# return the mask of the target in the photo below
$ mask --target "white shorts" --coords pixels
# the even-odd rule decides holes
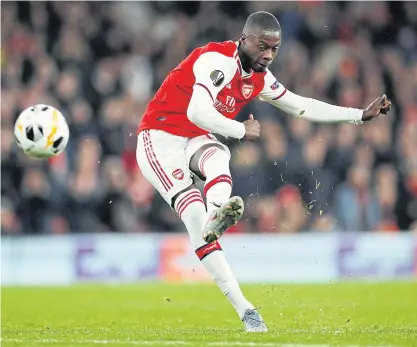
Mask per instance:
[[[212,135],[204,135],[193,138],[189,138],[173,135],[160,130],[152,130],[143,130],[138,136],[136,156],[139,167],[144,176],[158,191],[167,202],[171,206],[171,199],[181,191],[193,184],[193,174],[190,170],[189,166],[191,158],[202,146],[211,143],[219,145],[223,147],[230,157],[230,153],[229,148],[220,142]]]

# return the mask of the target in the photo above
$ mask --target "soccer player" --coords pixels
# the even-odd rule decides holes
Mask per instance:
[[[147,108],[138,130],[137,161],[144,176],[158,191],[184,222],[197,256],[234,307],[248,332],[259,332],[268,331],[264,321],[252,304],[245,298],[229,266],[218,240],[227,229],[238,222],[243,213],[244,203],[240,197],[231,197],[232,181],[229,168],[230,150],[212,134],[219,134],[229,138],[255,140],[260,136],[260,125],[251,114],[243,123],[234,120],[241,108],[257,97],[277,107],[291,115],[318,122],[346,122],[359,123],[370,120],[390,110],[391,104],[383,94],[364,110],[336,106],[300,96],[288,91],[267,68],[277,55],[282,39],[281,27],[277,19],[269,12],[255,12],[248,17],[239,41],[213,42],[196,49],[169,73]],[[204,182],[204,195],[207,202],[193,183],[193,176],[199,176]]]

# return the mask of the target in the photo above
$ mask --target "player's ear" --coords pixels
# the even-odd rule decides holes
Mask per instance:
[[[240,38],[239,41],[244,44],[246,40],[247,37],[246,36],[244,33],[242,33]]]

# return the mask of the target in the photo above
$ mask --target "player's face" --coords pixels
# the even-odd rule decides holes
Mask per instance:
[[[256,72],[264,72],[273,61],[276,56],[278,52],[281,40],[279,33],[268,35],[262,34],[258,36],[256,35],[247,35],[246,37],[242,37],[243,49],[248,61],[249,67]]]

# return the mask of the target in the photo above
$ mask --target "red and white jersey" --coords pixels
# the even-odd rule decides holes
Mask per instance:
[[[245,135],[245,129],[242,123],[233,120],[244,106],[257,97],[261,100],[267,102],[293,116],[320,122],[341,122],[346,121],[360,123],[362,118],[363,110],[331,105],[314,99],[302,97],[287,90],[273,75],[269,70],[261,73],[252,72],[248,74],[243,70],[238,54],[238,43],[231,41],[217,43],[213,42],[196,49],[182,62],[170,72],[145,111],[138,133],[146,129],[158,129],[176,135],[190,138],[207,134],[211,131],[226,136],[241,138]]]
[[[187,111],[192,95],[194,86],[199,86],[206,89],[212,100],[214,108],[225,117],[233,120],[242,108],[257,96],[261,96],[271,99],[278,98],[285,93],[285,88],[280,85],[269,71],[258,73],[245,73],[242,68],[237,49],[237,43],[233,41],[227,41],[218,43],[212,42],[202,47],[196,49],[174,69],[170,72],[149,104],[146,110],[138,132],[147,129],[159,129],[175,135],[186,137],[195,137],[209,133],[191,122],[187,116]]]

